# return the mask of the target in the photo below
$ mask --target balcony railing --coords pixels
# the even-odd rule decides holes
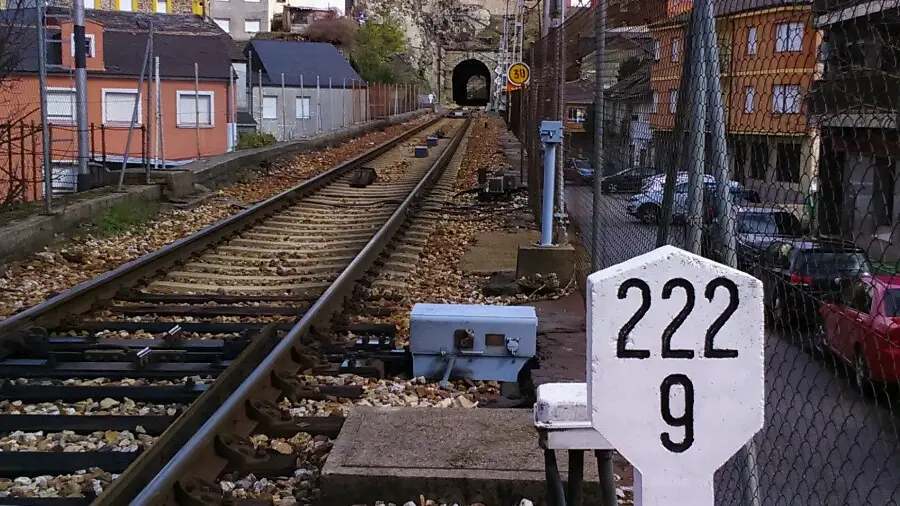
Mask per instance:
[[[809,113],[818,116],[857,114],[895,113],[900,110],[900,71],[891,72],[873,71],[867,72],[845,71],[814,82],[807,100]]]

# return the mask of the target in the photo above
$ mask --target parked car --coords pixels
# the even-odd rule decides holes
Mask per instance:
[[[635,193],[640,192],[644,184],[645,179],[656,174],[655,168],[647,167],[637,167],[623,170],[607,176],[603,176],[601,183],[601,192],[610,194],[623,193]]]
[[[872,272],[871,263],[865,251],[851,243],[839,241],[808,239],[775,240],[763,252],[753,271],[754,275],[762,281],[764,290],[764,305],[778,323],[786,324],[794,320],[800,323],[809,323],[816,319],[822,300],[840,292],[842,283]]]
[[[594,169],[592,165],[589,161],[582,159],[570,159],[568,165],[568,171],[570,175],[570,180],[585,185],[589,185],[593,183],[594,177]]]
[[[640,193],[630,198],[626,204],[626,213],[649,225],[657,223],[662,213],[663,196],[663,189]],[[672,210],[672,217],[676,222],[685,218],[688,212],[689,192],[689,184],[686,180],[676,184]],[[712,176],[704,177],[704,220],[709,220],[714,216],[715,210],[714,202],[715,190],[715,180]],[[735,181],[730,181],[731,194],[735,202],[739,202],[744,188]]]
[[[813,335],[813,345],[818,352],[834,354],[853,368],[857,387],[865,391],[875,382],[900,383],[900,276],[869,276],[865,275],[844,283],[839,294],[827,298],[820,311],[821,319]]]
[[[779,207],[762,206],[758,207],[737,207],[734,214],[735,218],[734,226],[736,255],[739,269],[748,270],[758,262],[761,252],[774,242],[801,238],[804,231],[799,219],[791,212]],[[703,255],[719,261],[723,258],[722,247],[717,240],[717,232],[721,222],[717,219],[713,226],[704,230],[703,239]]]
[[[663,192],[667,178],[666,173],[661,173],[649,177],[644,180],[640,193],[646,193]],[[676,174],[676,184],[687,183],[689,180],[689,173],[686,171],[678,171]],[[709,174],[703,174],[703,180],[705,184],[715,184],[715,177]]]

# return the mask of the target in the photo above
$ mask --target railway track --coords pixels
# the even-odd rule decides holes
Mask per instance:
[[[290,416],[275,403],[284,397],[301,404],[363,395],[359,385],[318,384],[302,374],[333,375],[348,373],[377,378],[404,366],[405,354],[395,346],[391,329],[385,326],[354,326],[350,342],[337,342],[316,329],[328,329],[343,302],[416,211],[449,162],[469,126],[470,119],[435,118],[350,161],[221,222],[0,322],[0,496],[4,503],[60,506],[94,504],[219,504],[224,488],[213,483],[224,473],[282,476],[295,470],[299,455],[295,448],[257,445],[250,437],[255,431],[277,439],[303,433],[311,437],[335,437],[343,417]],[[439,132],[442,139],[426,158],[412,158],[413,147]],[[361,167],[375,168],[377,181],[362,188],[351,184]]]

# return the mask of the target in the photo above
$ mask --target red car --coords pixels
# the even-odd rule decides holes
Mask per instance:
[[[822,353],[830,351],[854,368],[857,386],[865,391],[872,382],[900,382],[900,276],[879,275],[873,276],[865,275],[842,284],[841,294],[825,301],[820,310],[822,318],[814,337],[815,348]]]

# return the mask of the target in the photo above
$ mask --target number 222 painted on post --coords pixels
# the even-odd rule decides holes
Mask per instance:
[[[591,275],[588,279],[588,394],[593,426],[636,467],[636,497],[640,506],[713,505],[712,473],[763,426],[764,362],[761,283],[751,276],[671,246],[667,246]]]

